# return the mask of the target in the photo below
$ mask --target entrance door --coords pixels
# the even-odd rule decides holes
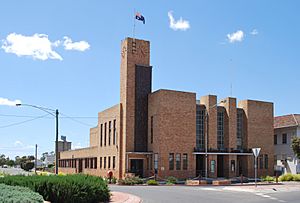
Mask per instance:
[[[78,169],[78,173],[81,173],[82,171],[82,161],[84,160],[80,159],[79,160]]]
[[[224,156],[222,155],[217,155],[217,177],[224,177]]]
[[[196,176],[204,177],[205,175],[205,155],[201,155],[197,154],[196,157]]]
[[[130,172],[135,174],[136,176],[143,177],[143,159],[130,159],[131,163],[130,166],[131,164]]]

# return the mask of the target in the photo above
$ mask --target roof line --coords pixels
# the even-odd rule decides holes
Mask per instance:
[[[299,125],[299,124],[297,120],[298,119],[296,119],[294,114],[292,114],[293,117],[298,127]]]

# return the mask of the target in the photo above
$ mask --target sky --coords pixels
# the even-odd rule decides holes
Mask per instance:
[[[0,4],[0,82],[0,153],[11,157],[34,154],[34,145],[38,144],[38,153],[54,151],[55,129],[55,118],[43,111],[26,106],[14,107],[16,103],[36,105],[52,109],[58,109],[60,113],[59,124],[59,134],[67,136],[67,140],[72,141],[74,148],[87,147],[89,142],[89,129],[97,125],[97,113],[119,102],[120,54],[120,43],[124,38],[133,36],[133,25],[136,24],[135,33],[136,38],[151,40],[151,64],[153,68],[153,90],[168,89],[196,92],[198,100],[202,95],[213,94],[218,95],[218,100],[230,96],[235,97],[239,100],[252,99],[274,102],[274,115],[300,113],[298,101],[300,97],[298,93],[300,69],[300,39],[299,12],[300,2],[296,0],[282,1],[260,0],[244,1],[240,0],[150,1],[138,0],[126,1],[69,0],[33,1],[2,0]],[[134,19],[134,11],[138,11],[145,19],[145,24]]]

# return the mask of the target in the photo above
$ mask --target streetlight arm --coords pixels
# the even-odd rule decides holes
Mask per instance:
[[[49,111],[51,111],[55,112],[55,110],[48,108],[37,106],[36,105],[24,104],[18,103],[20,104],[16,104],[16,106],[27,106],[35,108],[43,111],[55,117],[56,115],[53,113]]]

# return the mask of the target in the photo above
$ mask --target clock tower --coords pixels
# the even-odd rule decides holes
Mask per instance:
[[[121,56],[120,79],[120,87],[121,119],[122,133],[121,140],[122,138],[123,157],[128,152],[147,152],[148,113],[148,94],[151,93],[152,77],[152,68],[150,65],[150,42],[148,41],[130,38],[127,38],[121,42]]]

